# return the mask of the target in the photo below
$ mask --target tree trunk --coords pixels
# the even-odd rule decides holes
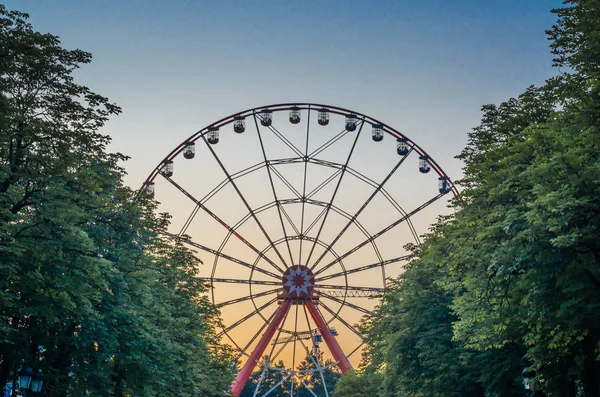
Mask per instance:
[[[598,337],[594,334],[590,334],[583,340],[583,348],[585,356],[583,366],[582,382],[585,396],[588,397],[600,397],[600,392],[598,388],[598,363],[596,360],[596,349],[598,342]]]
[[[114,366],[114,374],[113,378],[114,382],[114,396],[117,397],[124,397],[124,392],[123,377],[122,379],[120,368],[118,364]]]
[[[0,388],[3,388],[9,380],[11,373],[11,369],[14,365],[14,345],[2,344],[0,348],[2,364],[0,366]]]
[[[485,397],[485,391],[483,387],[480,383],[475,383],[473,387],[471,396],[474,397]]]
[[[77,324],[73,323],[61,332],[57,332],[59,340],[60,340],[57,345],[56,354],[48,365],[49,375],[47,378],[48,382],[46,391],[46,395],[50,397],[68,397],[68,392],[67,388],[70,383],[69,374],[70,368],[72,364],[72,356],[74,349],[72,345],[72,340]]]
[[[576,385],[575,380],[573,377],[569,377],[567,385],[567,397],[576,397],[577,395],[577,389]]]

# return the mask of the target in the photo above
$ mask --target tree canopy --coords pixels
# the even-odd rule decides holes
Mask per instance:
[[[228,352],[214,338],[219,315],[204,297],[205,287],[195,276],[199,262],[191,251],[165,238],[163,233],[170,222],[167,214],[157,214],[156,202],[123,186],[124,171],[120,164],[127,156],[106,151],[110,139],[99,131],[110,117],[120,114],[121,109],[106,98],[75,82],[72,72],[91,61],[91,55],[85,51],[64,49],[56,36],[36,32],[27,20],[28,15],[0,6],[0,386],[11,385],[16,394],[15,377],[20,369],[28,366],[45,374],[44,396],[100,395],[111,396],[218,396],[228,389],[232,376],[226,365],[229,360]]]

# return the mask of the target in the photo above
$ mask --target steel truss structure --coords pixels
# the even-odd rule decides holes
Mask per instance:
[[[407,243],[420,244],[420,233],[411,221],[415,216],[447,195],[454,196],[459,193],[446,173],[421,147],[399,131],[365,114],[329,105],[301,103],[271,105],[242,111],[216,121],[187,138],[160,162],[144,183],[142,191],[159,194],[157,183],[167,186],[193,205],[191,210],[171,237],[213,259],[209,272],[201,271],[199,275],[210,287],[210,298],[217,308],[237,316],[226,318],[216,338],[223,339],[237,351],[236,365],[241,367],[231,388],[232,395],[239,396],[255,368],[261,370],[253,395],[272,395],[275,389],[287,384],[292,397],[297,387],[306,387],[314,397],[329,396],[323,373],[327,368],[336,367],[343,373],[352,370],[350,359],[363,345],[361,333],[345,313],[354,313],[354,317],[371,315],[373,305],[364,303],[364,298],[379,298],[383,294],[390,269],[396,269],[411,258],[411,254],[398,247],[394,255],[385,254],[377,242],[403,225],[406,231]],[[418,157],[421,174],[433,170],[439,181],[439,187],[407,210],[398,203],[399,195],[389,188],[398,172],[410,157]],[[398,141],[396,160],[378,181],[353,165],[353,157],[362,143],[358,138],[371,126],[373,139],[378,145],[385,135]],[[198,195],[198,182],[180,181],[173,167],[175,160],[194,158],[197,142],[205,149],[203,159],[210,159],[213,165],[209,172],[223,175],[220,181]],[[217,149],[224,143],[219,137],[229,125],[235,133],[253,134],[257,146],[247,149],[258,153],[258,160],[232,170]],[[352,211],[339,204],[343,184],[351,181],[369,189],[370,193]],[[261,193],[271,198],[255,206],[244,188],[243,179],[262,174],[265,181]],[[382,198],[391,211],[386,213],[389,222],[376,228],[369,224],[369,217],[364,215],[369,205]],[[201,215],[211,221],[202,223],[203,230],[224,230],[220,244],[207,244],[192,231],[194,222]],[[215,206],[226,191],[231,195],[243,213],[234,219]],[[340,128],[317,144],[311,145],[315,129],[333,125],[338,120]],[[309,189],[308,166],[323,170],[323,180]],[[280,381],[266,391],[261,386],[267,373],[278,373]],[[335,150],[342,142],[346,142],[347,154],[334,161],[324,155]],[[323,391],[309,385],[305,375],[312,372],[320,374]],[[285,168],[300,167],[301,183],[295,183],[286,175]],[[369,249],[369,261],[347,263],[365,247]],[[319,344],[325,342],[332,360],[321,363]],[[297,354],[306,353],[308,368],[297,368]],[[258,324],[240,339],[239,330],[258,320]],[[354,238],[353,243],[336,252],[351,233]],[[272,155],[271,147],[285,148],[285,155]],[[288,363],[282,367],[275,365],[277,359],[286,356]],[[280,113],[290,115],[283,123],[275,122]],[[246,248],[228,249],[234,241]],[[238,296],[230,292],[247,289],[247,293]],[[293,125],[293,133],[286,133],[283,127]],[[362,280],[378,279],[377,286]],[[300,217],[292,213],[291,208],[299,208]],[[219,289],[230,291],[219,297]],[[317,214],[309,218],[308,208]],[[354,346],[348,346],[347,340],[355,340]],[[269,140],[277,142],[277,146],[266,144]],[[338,324],[340,335],[332,328]],[[377,158],[369,160],[377,165]]]

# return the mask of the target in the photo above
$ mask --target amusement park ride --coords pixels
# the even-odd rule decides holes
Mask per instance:
[[[323,341],[333,362],[343,374],[353,370],[349,358],[362,347],[362,336],[352,323],[360,316],[368,316],[372,311],[363,303],[365,298],[381,297],[389,275],[399,275],[388,267],[410,259],[410,252],[403,251],[397,237],[387,251],[379,242],[401,226],[407,226],[409,238],[404,243],[420,243],[419,234],[411,219],[445,196],[457,194],[456,188],[441,167],[418,145],[399,131],[373,118],[357,112],[333,106],[306,104],[280,104],[245,110],[217,121],[190,136],[163,159],[144,183],[143,190],[164,203],[172,199],[160,193],[163,187],[185,198],[192,208],[172,237],[212,258],[214,263],[208,273],[199,275],[211,288],[209,293],[212,301],[223,313],[223,327],[215,338],[226,338],[238,354],[236,364],[242,364],[229,393],[239,396],[255,368],[260,367],[263,371],[253,394],[257,396],[266,371],[276,371],[282,379],[260,396],[268,395],[287,381],[292,397],[296,388],[305,386],[314,397],[329,396],[323,377],[324,363],[320,362],[320,345]],[[396,140],[394,157],[386,153],[392,165],[382,179],[376,180],[349,162],[358,150],[360,133],[370,127],[372,141],[379,144],[386,134]],[[212,163],[211,174],[217,172],[222,176],[219,183],[198,179],[196,172],[183,175],[193,180],[186,185],[174,178],[174,165],[182,156],[185,161],[200,157]],[[410,156],[418,156],[418,175],[437,175],[437,185],[409,182],[401,186],[394,178],[399,168]],[[238,135],[251,135],[256,146],[251,150],[251,140],[227,152],[217,153],[216,144],[224,143],[220,133],[227,125]],[[418,200],[410,193],[411,210],[406,211],[395,198],[407,194],[411,188],[418,192],[436,192]],[[313,145],[314,129],[332,127],[334,117],[342,131],[327,136]],[[321,372],[323,391],[310,388],[301,378],[308,372]],[[298,342],[315,365],[309,369],[297,369]],[[346,196],[359,197],[359,184],[369,189],[351,212],[343,209],[340,202],[353,203]],[[380,211],[366,215],[369,204],[376,201],[381,196],[392,211]],[[324,158],[325,151],[340,156],[340,150],[331,149],[345,139],[348,148],[339,161]],[[366,168],[371,170],[383,163],[385,155],[360,155],[367,160]],[[284,123],[292,129],[287,134],[273,120],[281,113],[288,115]],[[255,182],[243,184],[244,178],[262,173],[265,184],[262,188]],[[287,356],[292,368],[274,367],[275,358]],[[299,167],[297,184],[283,168]],[[196,232],[191,226],[200,213],[206,220]],[[309,175],[321,175],[321,182],[311,187],[307,180]],[[356,183],[345,195],[340,187],[345,175],[347,183]],[[175,220],[182,212],[180,205],[167,209]],[[259,204],[251,196],[257,191],[270,200]],[[342,247],[351,234],[356,237],[338,254],[333,247]],[[224,232],[220,245],[214,242],[217,229]],[[197,156],[195,143],[203,143],[204,155]],[[232,215],[234,206],[243,210],[240,215]],[[249,313],[239,318],[245,307],[252,308]],[[430,216],[423,226],[427,227],[436,216]],[[348,340],[358,340],[357,345],[348,347]],[[252,162],[248,150],[259,156]],[[225,191],[233,196],[235,200],[223,197]],[[271,155],[278,150],[287,152],[279,156]],[[312,350],[306,345],[305,340],[312,340]],[[386,220],[383,228],[376,222],[381,219]],[[203,185],[210,185],[201,193],[197,193]],[[273,239],[275,227],[280,238]],[[234,172],[226,160],[234,162]],[[309,206],[315,215],[311,222]],[[234,241],[239,246],[230,249]],[[319,170],[310,174],[309,168]]]

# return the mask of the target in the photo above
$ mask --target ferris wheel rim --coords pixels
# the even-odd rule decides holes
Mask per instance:
[[[326,109],[332,113],[343,116],[353,114],[361,117],[370,124],[379,124],[383,126],[384,132],[396,138],[405,138],[420,156],[426,156],[430,162],[432,168],[440,177],[444,177],[449,182],[450,190],[456,198],[460,196],[460,194],[451,178],[427,152],[407,135],[397,130],[386,123],[360,112],[332,105],[304,102],[297,103],[289,102],[255,107],[231,114],[219,120],[204,127],[191,135],[181,143],[166,156],[159,163],[146,179],[139,190],[142,190],[149,183],[153,181],[160,172],[161,166],[167,162],[171,161],[183,151],[186,143],[191,143],[195,142],[207,133],[210,129],[215,127],[219,128],[234,122],[236,117],[255,115],[264,109],[268,109],[274,112],[288,111],[293,107],[297,107],[301,110],[317,111],[320,109]]]

